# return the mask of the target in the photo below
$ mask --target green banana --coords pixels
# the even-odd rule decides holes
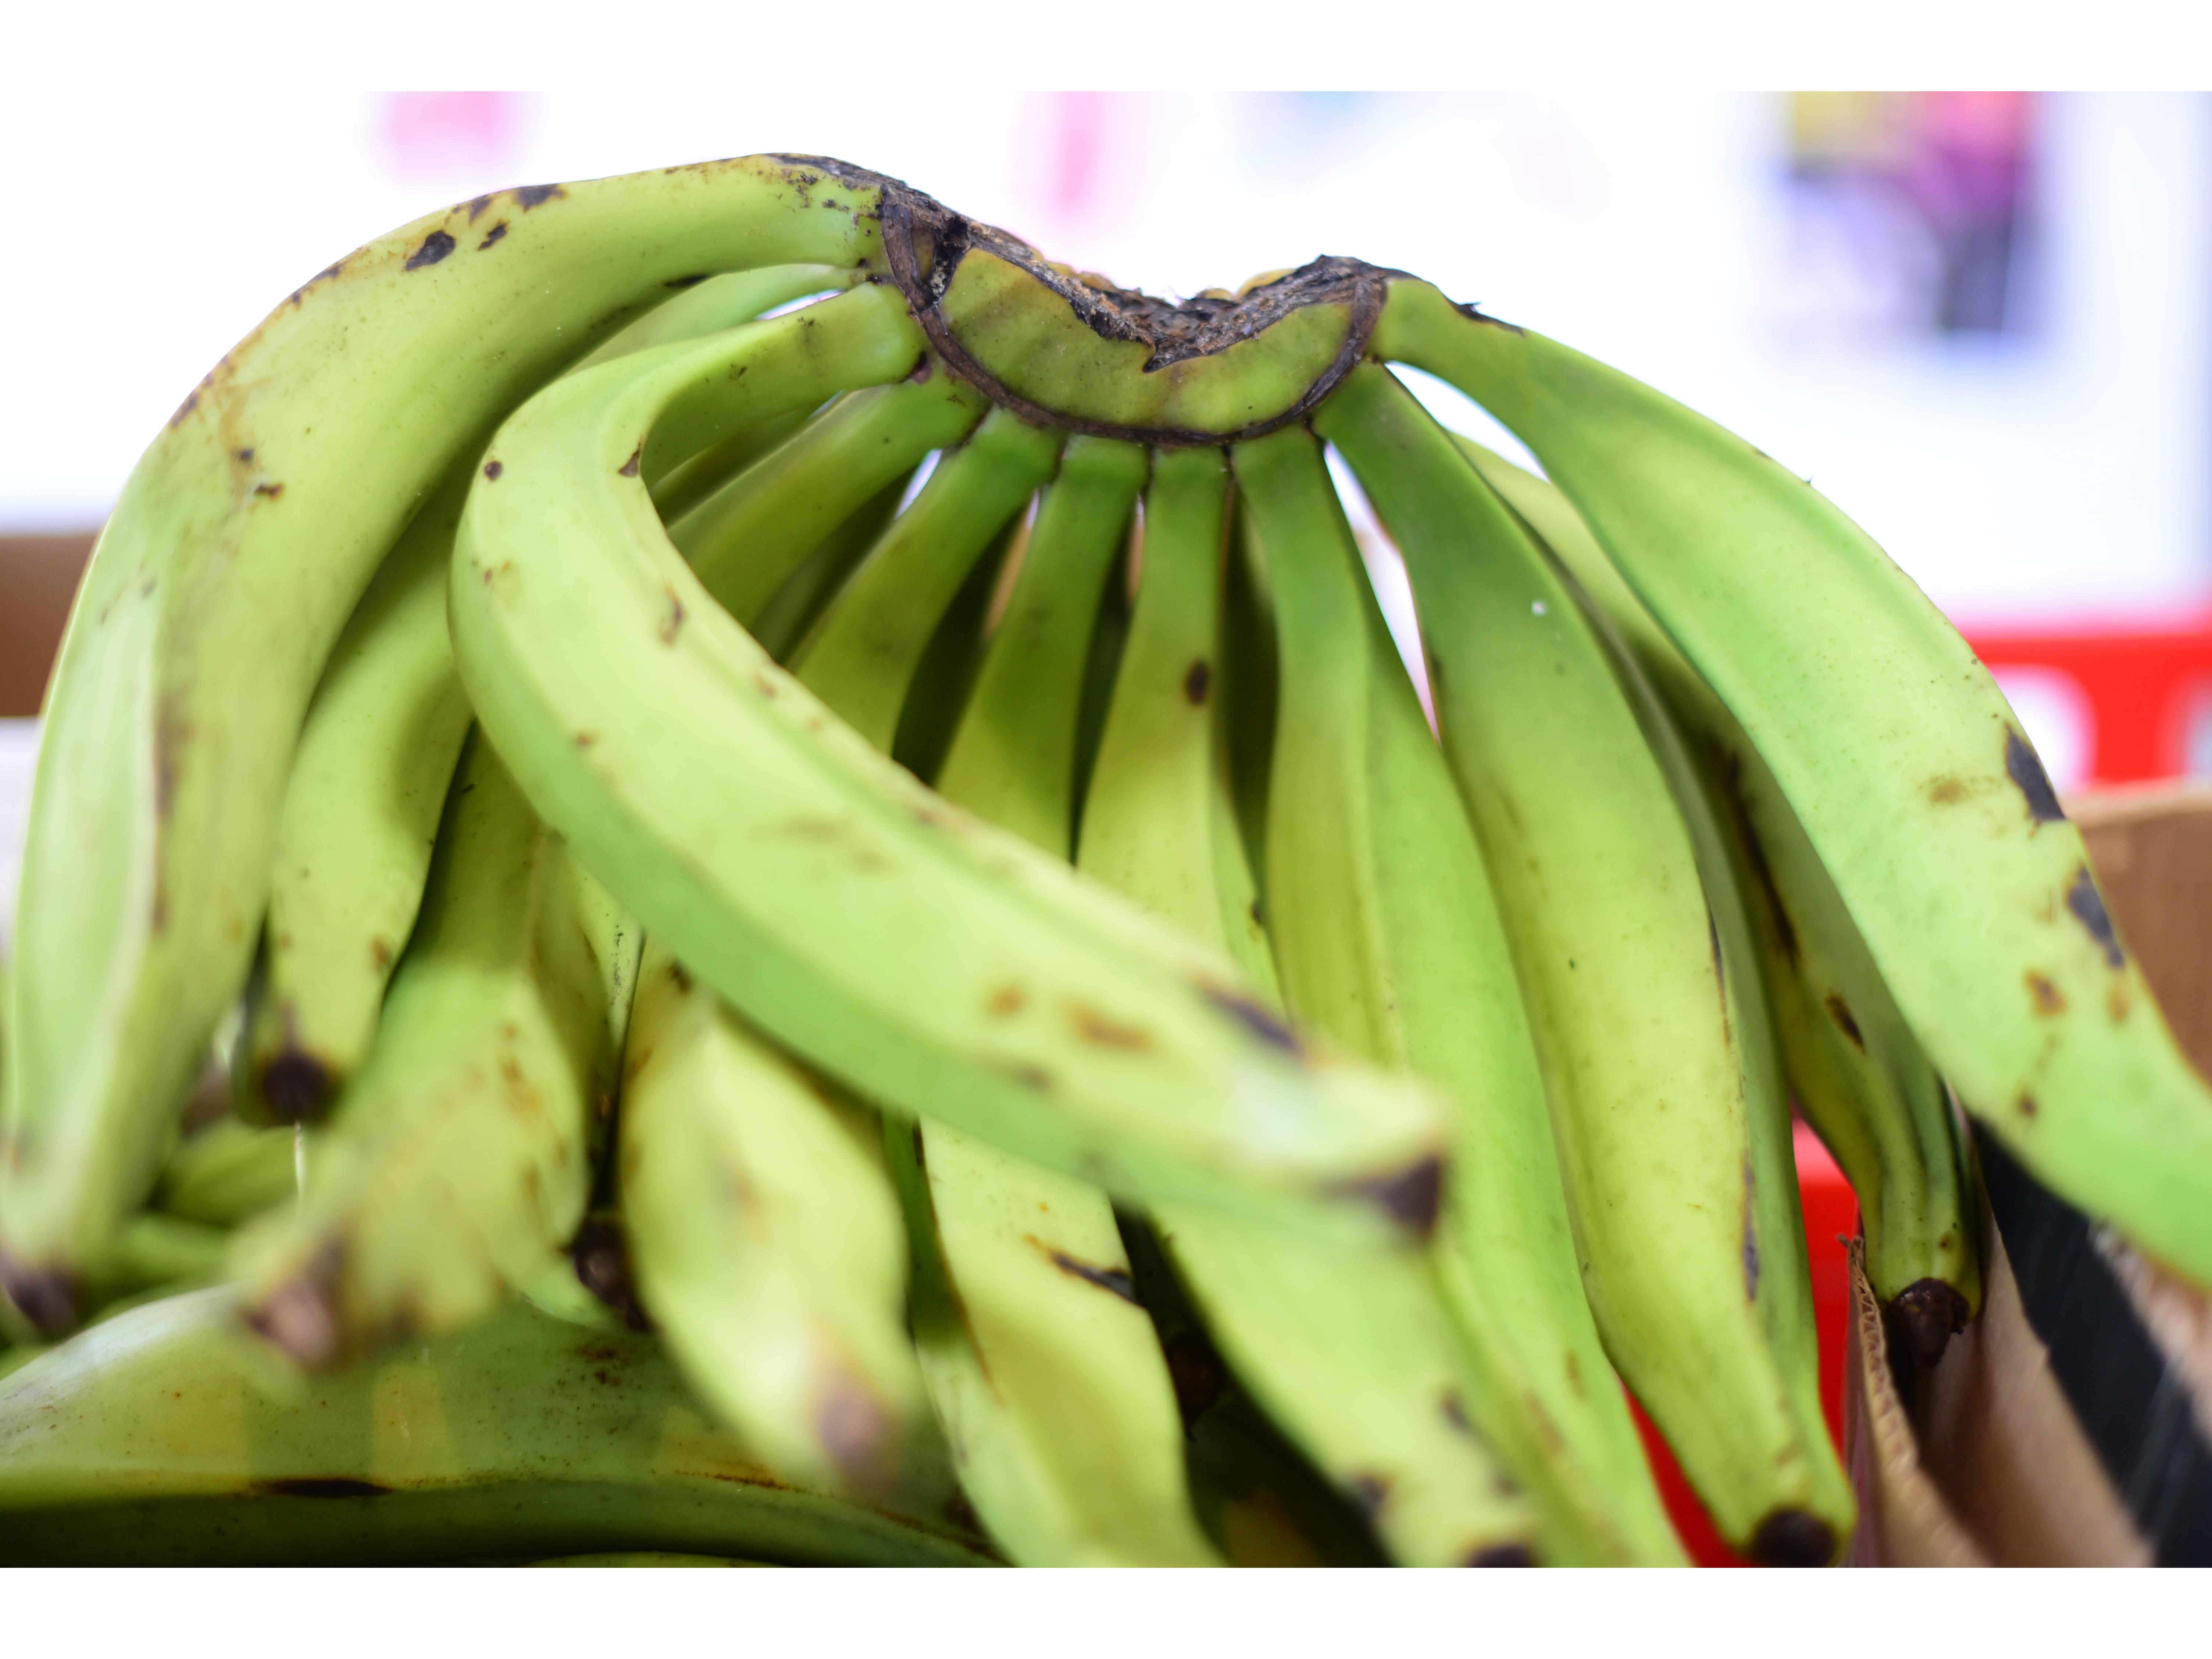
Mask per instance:
[[[1438,1234],[1436,1282],[1466,1346],[1466,1413],[1515,1476],[1539,1498],[1552,1559],[1674,1561],[1680,1553],[1583,1293],[1539,1055],[1492,874],[1371,591],[1312,436],[1285,433],[1233,451],[1249,526],[1272,582],[1281,666],[1280,709],[1268,801],[1269,928],[1291,1012],[1445,1085],[1455,1102],[1454,1181]],[[1354,374],[1322,412],[1321,428],[1358,467],[1371,434]]]
[[[2045,770],[1988,672],[1927,599],[1864,533],[1806,484],[1722,428],[1630,378],[1537,335],[1464,313],[1425,283],[1394,283],[1373,343],[1377,352],[1437,374],[1480,402],[1528,445],[1644,605],[1758,748],[1914,1034],[1966,1106],[2040,1182],[2193,1282],[2212,1285],[2212,1092],[2185,1059],[2117,929]]]
[[[903,1322],[907,1242],[896,1200],[884,1179],[873,1121],[833,1095],[752,1032],[654,940],[647,947],[630,1023],[620,1121],[620,1187],[637,1293],[693,1390],[780,1474],[819,1488],[883,1489],[895,1479],[923,1395]]]
[[[580,1331],[513,1302],[477,1327],[318,1378],[312,1388],[281,1386],[240,1333],[235,1291],[218,1287],[143,1305],[46,1352],[0,1382],[0,1557],[16,1564],[420,1563],[532,1559],[556,1554],[642,1551],[726,1554],[796,1563],[982,1565],[988,1547],[970,1529],[889,1500],[864,1504],[772,1474],[742,1441],[704,1422],[653,1341],[634,1334]]]
[[[175,1107],[198,1070],[210,1032],[245,980],[262,915],[288,765],[304,713],[333,641],[424,493],[480,445],[517,401],[676,286],[720,270],[800,262],[862,269],[882,259],[878,181],[855,188],[806,162],[755,157],[588,183],[502,191],[428,216],[343,258],[289,297],[188,396],[131,475],[82,582],[49,695],[23,867],[7,1115],[0,1126],[0,1286],[42,1328],[64,1329],[77,1316],[82,1280],[153,1182]]]
[[[415,922],[439,820],[471,717],[453,665],[445,623],[445,591],[453,536],[476,469],[472,459],[450,474],[403,533],[341,635],[303,724],[279,819],[260,971],[234,1076],[241,1112],[252,1120],[288,1124],[318,1119],[368,1054],[389,978]]]
[[[295,1127],[258,1127],[229,1116],[184,1136],[165,1163],[150,1200],[152,1207],[183,1219],[228,1228],[297,1195],[304,1138],[309,1132]]]
[[[319,1115],[366,1054],[392,969],[415,920],[440,814],[470,717],[453,665],[444,614],[453,532],[477,467],[471,453],[432,494],[384,562],[333,650],[301,732],[279,823],[263,951],[243,1055],[235,1068],[246,1111],[288,1123]],[[805,264],[725,274],[683,290],[592,353],[587,364],[750,321],[762,312],[811,293],[848,287],[857,273]]]
[[[590,1192],[593,1146],[611,1107],[638,951],[637,930],[533,812],[489,743],[471,738],[457,775],[414,943],[395,976],[374,1048],[319,1143],[296,1212],[276,1212],[241,1235],[237,1249],[249,1319],[277,1346],[302,1364],[325,1365],[398,1338],[459,1328],[489,1312],[507,1289],[532,1283],[577,1230]]]
[[[1155,1213],[1163,1248],[1244,1386],[1346,1497],[1360,1505],[1396,1560],[1413,1565],[1527,1561],[1534,1520],[1468,1420],[1456,1340],[1420,1256],[1401,1246],[1344,1247],[1186,1206],[1161,1206]],[[1144,505],[1141,583],[1088,793],[1080,833],[1079,866],[1233,957],[1271,1006],[1279,1000],[1231,799],[1219,681],[1228,472],[1219,450],[1195,449],[1159,454]]]
[[[478,719],[539,810],[672,953],[774,1039],[878,1101],[947,1122],[1115,1191],[1268,1206],[1300,1194],[1341,1194],[1331,1214],[1349,1230],[1426,1224],[1436,1182],[1436,1106],[1420,1085],[1343,1062],[1291,1035],[1224,980],[1221,963],[1018,840],[956,813],[832,716],[712,605],[625,467],[687,393],[767,379],[764,337],[661,349],[554,382],[501,428],[463,519],[449,603],[457,658]],[[879,379],[905,374],[917,336],[910,318],[883,311]],[[876,290],[861,289],[813,309],[846,306]]]
[[[1037,1166],[937,1121],[887,1119],[884,1129],[919,1255],[915,1340],[932,1400],[971,1503],[1011,1558],[1024,1565],[1205,1565],[1215,1561],[1190,1510],[1176,1395],[1151,1321],[1133,1297],[1130,1268],[1109,1199],[1095,1187]],[[1125,442],[1079,436],[1069,441],[1057,478],[1047,488],[1018,575],[937,782],[945,799],[1064,860],[1073,845],[1079,707],[1095,623],[1145,477],[1145,451]]]
[[[1701,858],[1696,834],[1703,802],[1666,761],[1673,734],[1641,701],[1573,592],[1442,429],[1380,367],[1352,374],[1324,420],[1406,561],[1419,618],[1443,750],[1480,837],[1537,1042],[1585,1289],[1607,1353],[1661,1428],[1730,1546],[1761,1559],[1825,1563],[1850,1529],[1851,1497],[1819,1416],[1810,1311],[1784,1102],[1754,975],[1738,945],[1724,860]]]
[[[690,562],[703,586],[734,617],[755,618],[811,551],[879,492],[900,485],[929,451],[959,442],[981,417],[985,403],[972,389],[941,372],[927,370],[904,382],[852,392],[671,526],[668,537]]]
[[[1737,886],[1748,912],[1789,1078],[1806,1116],[1836,1157],[1860,1200],[1869,1276],[1896,1333],[1929,1364],[1981,1305],[1978,1235],[1954,1119],[1942,1081],[1912,1035],[1818,855],[1754,744],[1642,607],[1557,488],[1462,437],[1456,441],[1484,477],[1570,570],[1633,653],[1686,736],[1724,833]]]
[[[896,518],[838,596],[830,616],[801,646],[793,665],[802,683],[878,750],[891,752],[903,707],[928,643],[987,547],[1050,477],[1061,451],[1062,434],[1035,427],[1001,410],[990,412],[963,444],[947,452],[908,508]]]

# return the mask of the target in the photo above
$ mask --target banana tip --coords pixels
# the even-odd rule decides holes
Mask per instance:
[[[0,1254],[0,1289],[17,1310],[43,1337],[59,1338],[74,1329],[80,1319],[80,1287],[76,1279],[63,1269],[33,1266]]]
[[[310,1281],[295,1279],[283,1284],[246,1315],[248,1325],[299,1365],[311,1369],[326,1365],[338,1356],[338,1322],[324,1290]]]
[[[1826,1522],[1802,1510],[1781,1509],[1770,1512],[1756,1529],[1748,1552],[1751,1559],[1765,1567],[1812,1567],[1826,1565],[1833,1557],[1836,1542],[1834,1531]]]
[[[1443,1161],[1433,1153],[1400,1170],[1343,1182],[1330,1188],[1331,1195],[1356,1200],[1372,1205],[1396,1226],[1416,1241],[1425,1242],[1433,1232],[1440,1210],[1443,1175]]]
[[[1965,1297],[1956,1288],[1940,1279],[1929,1278],[1917,1281],[1902,1290],[1885,1309],[1892,1340],[1901,1340],[1922,1364],[1932,1365],[1940,1359],[1952,1334],[1967,1324],[1971,1312]]]

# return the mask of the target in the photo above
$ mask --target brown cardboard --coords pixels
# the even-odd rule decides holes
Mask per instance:
[[[45,685],[74,594],[94,540],[91,532],[80,534],[32,537],[0,537],[0,718],[29,717],[39,714]]]
[[[1853,1562],[1883,1565],[2129,1565],[2205,1559],[2204,1502],[2212,1435],[2212,1298],[2140,1257],[2116,1236],[2040,1191],[1992,1147],[1983,1154],[1993,1192],[2007,1195],[2010,1218],[2002,1231],[1986,1194],[1982,1208],[1987,1290],[1982,1317],[1954,1339],[1936,1367],[1899,1366],[1889,1354],[1872,1291],[1854,1260],[1854,1320],[1847,1364],[1846,1453],[1863,1507]],[[2212,787],[2192,783],[2069,800],[2120,933],[2148,977],[2178,1039],[2201,1070],[2212,1070]],[[2029,1294],[2007,1251],[2006,1233],[2028,1247]],[[2068,1346],[2056,1359],[2038,1324]]]

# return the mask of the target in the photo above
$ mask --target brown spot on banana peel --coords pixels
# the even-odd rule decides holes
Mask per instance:
[[[618,471],[618,475],[626,477],[635,477],[638,476],[641,461],[642,446],[641,441]]]
[[[415,252],[405,260],[403,270],[410,272],[437,264],[451,255],[457,246],[456,240],[449,232],[441,229],[430,232]]]
[[[2024,974],[2024,981],[2029,992],[2036,1014],[2050,1018],[2063,1012],[2068,1004],[2062,991],[2046,976],[2032,969]]]
[[[1092,1008],[1082,1004],[1070,1004],[1067,1012],[1080,1039],[1090,1045],[1138,1052],[1151,1048],[1151,1036],[1141,1029],[1116,1023]]]
[[[2034,750],[2017,731],[2008,726],[2006,733],[2005,771],[2025,800],[2032,820],[2038,823],[2064,821],[2065,816],[2046,771]]]
[[[2126,956],[2117,937],[2117,931],[2086,863],[2080,867],[2065,896],[2066,906],[2104,951],[2108,965],[2117,970],[2126,965]]]
[[[1840,994],[1832,991],[1824,997],[1824,1006],[1833,1022],[1855,1048],[1864,1053],[1866,1045],[1863,1036],[1848,1005]]]
[[[251,1489],[258,1495],[322,1499],[372,1499],[389,1494],[393,1489],[376,1481],[349,1477],[289,1477],[255,1480]]]
[[[987,1013],[994,1018],[1009,1018],[1019,1012],[1027,1002],[1026,994],[1020,986],[1009,983],[998,988],[991,994],[985,1005]]]
[[[668,602],[669,611],[659,631],[659,636],[664,645],[672,647],[676,642],[686,614],[685,609],[672,586],[664,585],[664,592]]]
[[[1389,1485],[1387,1480],[1376,1475],[1354,1473],[1347,1476],[1345,1484],[1346,1492],[1363,1518],[1371,1526],[1387,1502],[1389,1495]]]
[[[1026,1241],[1045,1255],[1056,1268],[1071,1276],[1103,1289],[1134,1305],[1138,1301],[1132,1277],[1127,1270],[1098,1267],[1062,1252],[1032,1236],[1025,1235]]]
[[[478,243],[476,251],[481,252],[490,249],[504,238],[508,229],[507,222],[502,221],[494,226],[483,240]]]
[[[891,1420],[879,1402],[862,1387],[846,1378],[834,1380],[816,1407],[814,1417],[815,1437],[848,1482],[864,1491],[876,1491],[886,1485],[892,1472],[887,1455],[893,1438]]]
[[[2015,1110],[2021,1116],[2029,1119],[2035,1117],[2039,1109],[2038,1105],[2032,1095],[2023,1092],[2015,1101]]]
[[[497,460],[489,460],[483,467],[483,475],[487,480],[496,481],[501,476],[503,471],[503,464]]]
[[[1203,706],[1206,702],[1210,689],[1211,672],[1206,660],[1199,659],[1192,663],[1183,680],[1183,690],[1187,701],[1194,707]]]
[[[0,1254],[0,1291],[42,1337],[56,1340],[70,1333],[80,1322],[82,1290],[76,1277],[61,1269],[37,1267]]]
[[[1882,1310],[1893,1340],[1898,1341],[1925,1365],[1934,1365],[1940,1358],[1952,1334],[1966,1327],[1971,1315],[1966,1299],[1955,1287],[1938,1279],[1923,1278],[1904,1288]]]
[[[513,198],[523,211],[528,212],[549,202],[566,198],[565,187],[556,183],[514,188],[511,192]]]

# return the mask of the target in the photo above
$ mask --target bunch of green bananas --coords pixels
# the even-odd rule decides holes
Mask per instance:
[[[817,158],[768,156],[478,198],[362,248],[295,292],[189,396],[137,469],[94,556],[50,694],[24,874],[0,1132],[0,1278],[17,1347],[0,1352],[0,1539],[11,1559],[516,1559],[647,1552],[795,1560],[1660,1562],[1680,1560],[1620,1385],[1656,1419],[1726,1540],[1762,1561],[1831,1561],[1853,1527],[1851,1492],[1823,1428],[1790,1126],[1793,1093],[1861,1194],[1869,1270],[1900,1341],[1930,1359],[1980,1303],[1966,1112],[2051,1188],[2197,1283],[2212,1280],[2212,1106],[2126,954],[2046,776],[1989,676],[1907,578],[1800,479],[1648,387],[1396,272],[1336,258],[1172,306],[1073,272],[883,176]],[[1356,478],[1411,577],[1435,725],[1382,619],[1326,449]],[[1388,365],[1433,373],[1490,408],[1541,460],[1542,479],[1438,427]]]

